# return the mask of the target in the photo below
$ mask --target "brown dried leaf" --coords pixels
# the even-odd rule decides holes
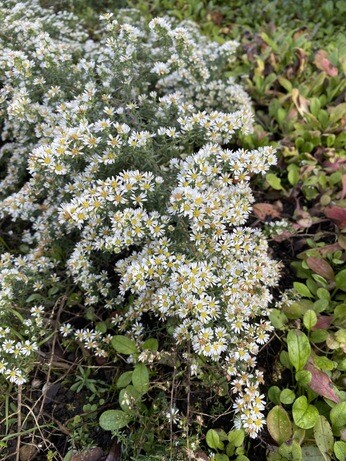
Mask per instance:
[[[346,209],[342,207],[336,206],[328,206],[330,207],[325,208],[324,212],[326,216],[330,219],[341,229],[342,229],[346,228]]]
[[[318,69],[322,70],[323,71],[328,75],[332,77],[334,77],[338,75],[338,69],[334,66],[330,62],[327,57],[327,52],[324,50],[320,50],[316,53],[314,63]]]
[[[307,264],[312,271],[328,280],[333,280],[334,278],[334,273],[333,269],[329,263],[325,260],[317,257],[308,257],[306,261]]]
[[[20,447],[19,452],[19,457],[20,461],[32,461],[38,452],[38,450],[36,446],[27,444]]]
[[[276,218],[280,217],[280,209],[278,205],[274,205],[269,203],[257,203],[253,206],[253,210],[255,214],[260,220],[265,221],[266,217]]]
[[[291,94],[292,100],[301,116],[302,116],[303,118],[305,113],[309,112],[309,101],[300,94],[298,89],[297,88],[293,88]]]
[[[313,364],[311,359],[304,368],[310,372],[312,377],[309,386],[311,389],[319,395],[331,400],[336,403],[340,402],[340,398],[336,394],[333,388],[333,384],[328,375],[317,368]]]

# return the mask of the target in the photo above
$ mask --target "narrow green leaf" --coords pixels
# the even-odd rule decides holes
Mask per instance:
[[[304,366],[307,362],[310,356],[311,352],[311,348],[309,340],[305,334],[299,330],[290,330],[287,336],[287,340],[289,359],[292,364],[295,368],[297,372],[298,371],[302,370]]]
[[[316,313],[312,310],[308,310],[304,315],[303,320],[304,326],[308,329],[306,330],[311,331],[314,326],[315,326],[317,322],[317,318]]]
[[[143,394],[147,392],[149,388],[149,372],[147,366],[144,364],[138,364],[135,368],[132,375],[132,382],[134,386],[135,389],[139,392]]]
[[[333,447],[334,439],[333,435],[332,430],[328,421],[323,415],[319,415],[316,423],[314,427],[314,434],[316,443],[322,454],[325,460],[325,461],[329,461],[331,459],[331,455],[333,451]]]

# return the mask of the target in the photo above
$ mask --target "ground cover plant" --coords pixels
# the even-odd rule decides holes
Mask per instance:
[[[78,2],[61,3],[54,13],[35,4],[12,4],[11,12],[3,7],[1,92],[2,146],[1,208],[2,228],[1,306],[3,459],[103,459],[102,445],[110,459],[273,459],[344,459],[345,447],[345,363],[344,175],[344,56],[340,37],[328,44],[328,28],[323,26],[314,42],[305,31],[267,27],[239,15],[237,26],[226,25],[230,10],[223,4],[190,5],[190,9],[146,3],[136,5],[148,18],[127,10],[97,19],[101,9],[124,6],[118,3],[88,4],[87,14]],[[151,14],[163,14],[169,11],[180,19],[208,19],[203,30],[220,43],[210,42],[192,23],[150,18]],[[281,297],[277,289],[273,300],[269,288],[278,286],[279,265],[268,254],[266,235],[281,266]],[[289,28],[295,20],[285,10],[278,18]],[[332,15],[333,32],[343,27],[339,16]],[[298,18],[310,23],[308,2]],[[333,11],[343,11],[341,2],[326,2]],[[233,79],[248,71],[241,86]],[[248,94],[255,103],[255,119]]]

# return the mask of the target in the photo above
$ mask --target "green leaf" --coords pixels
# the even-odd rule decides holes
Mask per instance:
[[[314,296],[312,294],[306,285],[300,282],[294,282],[293,284],[294,288],[301,296],[310,298]]]
[[[112,431],[116,431],[128,425],[131,419],[129,415],[120,410],[107,410],[101,414],[99,419],[99,423],[102,429]]]
[[[135,368],[132,375],[132,382],[134,386],[135,389],[139,392],[143,394],[147,392],[149,388],[149,372],[147,366],[144,364],[138,364]]]
[[[303,459],[302,456],[302,451],[300,446],[297,441],[293,440],[292,442],[283,444],[279,447],[278,452],[281,456],[280,460],[284,461],[289,460],[296,461],[300,461]]]
[[[346,461],[346,442],[342,441],[336,441],[334,444],[333,450],[338,461]]]
[[[280,394],[280,399],[281,403],[288,405],[292,404],[294,401],[296,397],[295,392],[290,389],[284,389]]]
[[[304,314],[303,319],[304,326],[308,329],[306,330],[310,331],[315,326],[317,322],[317,318],[316,314],[313,310],[309,310]]]
[[[316,423],[314,427],[314,434],[316,443],[322,454],[325,460],[325,461],[329,461],[333,450],[334,437],[333,436],[332,430],[328,421],[325,416],[319,415]]]
[[[118,389],[123,388],[130,384],[132,380],[132,371],[129,371],[122,373],[117,380],[116,385],[116,386]]]
[[[303,461],[324,461],[324,458],[322,454],[318,448],[314,445],[305,445],[302,447],[302,451]]]
[[[306,386],[311,382],[312,376],[311,372],[307,370],[301,370],[296,373],[295,376],[296,381],[302,386]]]
[[[297,372],[298,371],[302,370],[309,358],[311,353],[311,348],[309,340],[306,335],[299,330],[290,330],[287,336],[287,340],[289,359],[292,364],[295,368]]]
[[[285,409],[277,404],[268,414],[267,417],[267,427],[270,434],[273,439],[280,445],[290,439],[292,432],[292,427],[290,419]]]
[[[214,460],[217,461],[229,461],[229,457],[225,454],[217,454],[214,456]]]
[[[283,188],[281,184],[281,179],[276,176],[276,175],[272,173],[268,173],[266,176],[266,180],[271,187],[276,190],[283,190]]]
[[[298,183],[300,174],[300,170],[298,166],[294,164],[290,164],[287,168],[288,172],[288,181],[289,181],[291,185],[295,186]]]
[[[243,442],[244,442],[245,434],[244,430],[240,429],[236,429],[238,430],[231,430],[228,434],[228,441],[234,445],[235,447],[239,447],[242,446]]]
[[[288,320],[286,315],[281,311],[278,309],[274,309],[274,308],[270,310],[269,318],[271,322],[271,323],[275,329],[283,329]]]
[[[341,402],[339,403],[333,407],[330,413],[330,417],[334,434],[338,436],[340,435],[340,431],[346,427],[346,402]]]
[[[317,421],[319,414],[317,408],[309,404],[307,400],[306,396],[302,396],[297,398],[293,405],[292,410],[293,418],[296,425],[304,429],[308,429],[314,427]]]
[[[310,337],[312,342],[315,343],[321,343],[325,341],[328,335],[328,330],[318,329],[312,332]]]
[[[207,445],[211,448],[215,450],[220,449],[222,449],[224,445],[220,440],[220,438],[218,434],[214,429],[209,429],[206,435],[206,439]]]
[[[336,288],[343,290],[341,291],[346,291],[346,269],[345,269],[337,273],[335,277]]]
[[[268,398],[275,404],[280,404],[280,397],[281,391],[279,387],[277,386],[271,386],[268,391]]]
[[[158,340],[155,338],[148,338],[142,345],[142,349],[145,350],[149,350],[155,352],[158,350]]]
[[[134,354],[137,352],[137,348],[135,342],[129,338],[125,336],[120,335],[112,336],[111,343],[113,347],[116,351],[117,352],[121,354],[130,355]]]
[[[128,386],[120,391],[119,396],[119,404],[121,408],[126,414],[130,414],[134,412],[136,410],[139,400],[140,402],[141,397],[141,393],[137,390],[132,385],[128,385]]]

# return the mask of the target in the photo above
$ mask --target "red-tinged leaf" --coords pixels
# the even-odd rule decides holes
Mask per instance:
[[[340,171],[341,168],[345,166],[346,160],[346,159],[342,158],[337,158],[339,159],[333,159],[333,161],[327,161],[323,162],[323,166],[326,170],[331,172]]]
[[[318,251],[321,255],[321,256],[325,256],[329,254],[333,253],[341,249],[342,248],[338,242],[336,242],[336,243],[328,245],[327,245],[324,247],[319,248]]]
[[[312,329],[312,330],[323,329],[328,329],[330,326],[332,322],[333,318],[332,316],[324,316],[322,315],[317,318],[317,322]]]
[[[319,395],[331,400],[336,403],[340,402],[340,398],[336,394],[333,388],[333,384],[328,375],[315,367],[311,361],[306,364],[305,369],[311,373],[311,380],[308,385],[315,392]]]
[[[316,53],[314,63],[318,69],[319,69],[323,71],[328,75],[332,77],[334,77],[338,75],[338,69],[334,66],[332,64],[327,57],[327,52],[324,50],[320,50]]]
[[[334,273],[333,269],[329,263],[325,260],[317,257],[308,257],[306,261],[307,264],[312,271],[328,280],[333,280],[334,278]]]
[[[340,229],[342,229],[346,228],[346,208],[341,207],[337,206],[332,206],[325,208],[324,212],[326,216],[327,217],[333,221]]]
[[[253,206],[253,210],[255,214],[261,221],[265,221],[266,217],[276,218],[280,217],[280,210],[278,206],[268,203],[257,203]]]

